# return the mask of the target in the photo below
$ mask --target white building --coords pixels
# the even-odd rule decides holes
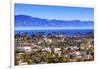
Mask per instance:
[[[49,48],[43,48],[42,51],[46,51],[51,52],[51,48],[47,47]]]
[[[32,51],[31,47],[21,47],[23,48],[25,52],[31,52]]]

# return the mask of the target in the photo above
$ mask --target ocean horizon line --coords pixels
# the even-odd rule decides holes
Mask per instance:
[[[16,30],[94,30],[94,28],[13,28]]]

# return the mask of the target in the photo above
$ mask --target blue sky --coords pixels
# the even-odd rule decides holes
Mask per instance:
[[[15,15],[28,15],[33,17],[37,17],[46,19],[50,19],[65,20],[74,20],[89,21],[94,21],[94,9],[92,8],[84,8],[76,7],[72,7],[64,6],[66,7],[62,6],[55,6],[41,5],[37,5],[23,4],[15,4]]]

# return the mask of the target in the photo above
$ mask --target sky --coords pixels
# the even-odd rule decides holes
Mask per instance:
[[[26,4],[15,4],[14,9],[15,7],[14,12],[14,14],[17,15],[26,15],[34,17],[42,18],[46,19],[50,19],[51,21],[51,19],[62,20],[74,20],[89,21],[94,21],[94,9],[93,8],[89,8],[75,7],[61,6],[54,6],[44,5],[40,5]]]

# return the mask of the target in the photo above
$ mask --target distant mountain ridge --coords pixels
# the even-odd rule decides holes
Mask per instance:
[[[57,27],[61,27],[59,28],[64,27],[73,27],[77,28],[80,27],[89,28],[93,29],[94,25],[94,21],[87,21],[73,20],[68,21],[66,20],[54,20],[56,19],[52,20],[45,19],[34,17],[33,17],[25,15],[15,15],[15,27],[52,27],[50,28],[55,27],[56,28]]]

